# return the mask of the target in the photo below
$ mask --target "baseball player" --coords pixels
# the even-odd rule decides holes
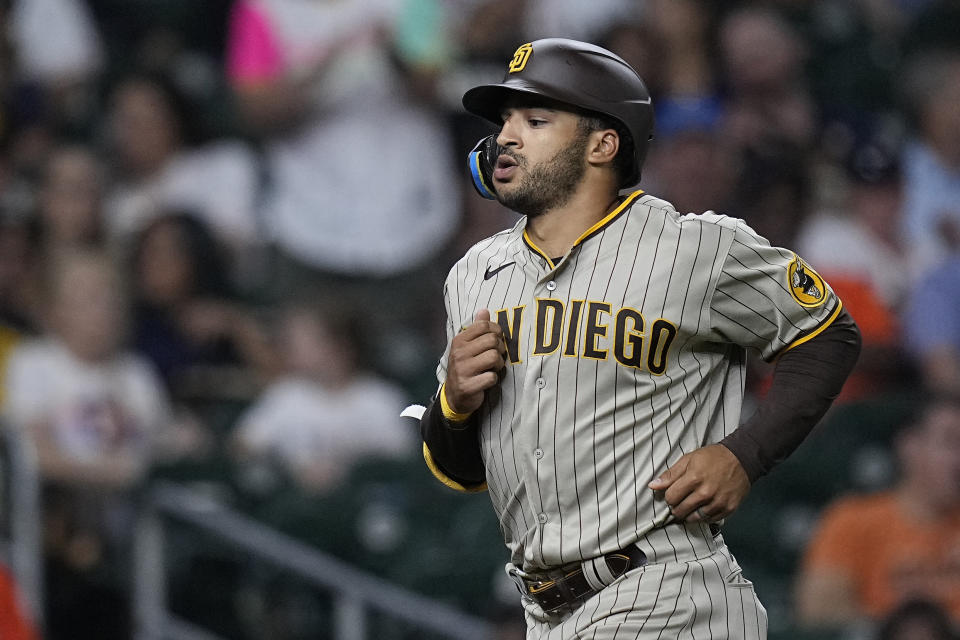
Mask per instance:
[[[719,525],[738,507],[752,484],[795,449],[836,397],[859,352],[859,331],[832,291],[814,269],[790,250],[770,246],[742,221],[713,213],[681,215],[667,202],[638,190],[620,192],[637,183],[653,127],[653,107],[643,81],[625,61],[605,49],[572,40],[546,39],[522,45],[509,62],[503,82],[471,88],[462,99],[467,110],[499,125],[499,133],[481,141],[469,158],[478,190],[523,215],[515,226],[477,243],[451,270],[444,287],[449,343],[438,365],[439,391],[420,417],[426,463],[438,479],[461,492],[488,490],[511,556],[507,569],[519,587],[530,639],[766,638],[766,613],[723,541]],[[740,423],[747,348],[776,363],[771,388],[754,415]]]

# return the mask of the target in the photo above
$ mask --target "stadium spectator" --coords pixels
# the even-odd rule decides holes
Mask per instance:
[[[954,0],[896,0],[895,4],[907,10],[908,18],[907,29],[902,37],[902,47],[907,55],[930,49],[957,48],[957,35],[960,31],[960,5]],[[877,3],[882,0],[870,0]]]
[[[923,384],[933,391],[960,394],[960,249],[921,276],[909,294],[903,321],[905,340],[908,350],[916,360]]]
[[[252,310],[240,301],[232,282],[224,249],[207,225],[195,215],[182,211],[160,213],[147,224],[133,240],[131,247],[132,302],[131,345],[152,361],[175,400],[188,404],[198,399],[252,399],[262,376],[273,372],[275,365],[263,332]]]
[[[89,132],[96,110],[95,92],[106,62],[102,36],[87,3],[81,0],[13,0],[10,4],[9,21],[4,24],[9,30],[9,37],[16,51],[16,72],[20,79],[40,89],[44,109],[60,134],[75,134]]]
[[[52,259],[59,253],[79,248],[93,248],[103,241],[103,198],[106,187],[106,168],[92,149],[82,145],[64,145],[54,149],[48,157],[37,193],[37,221],[39,228],[41,250],[45,257]]]
[[[114,184],[106,200],[106,223],[109,234],[123,246],[153,218],[173,209],[183,209],[195,212],[231,251],[231,270],[235,261],[251,259],[251,249],[256,249],[261,241],[254,207],[258,185],[257,165],[253,153],[239,141],[223,140],[205,143],[191,115],[189,105],[175,85],[161,74],[145,73],[127,76],[113,86],[105,115],[114,163]]]
[[[829,282],[861,329],[863,340],[863,350],[855,371],[847,381],[841,396],[842,401],[861,399],[880,390],[902,385],[912,365],[901,347],[905,331],[898,319],[910,286],[905,245],[899,232],[903,199],[902,180],[897,147],[878,133],[855,142],[842,159],[843,168],[836,175],[838,195],[810,217],[800,230],[797,246],[799,254],[817,266],[818,272]],[[842,133],[856,136],[844,128]]]
[[[36,282],[34,271],[36,265],[33,247],[25,224],[0,219],[0,407],[2,407],[4,396],[3,380],[6,374],[6,362],[16,345],[32,333],[36,319]]]
[[[265,138],[269,175],[265,213],[275,240],[285,256],[317,271],[386,277],[419,265],[443,245],[457,221],[445,126],[435,111],[417,101],[407,92],[418,74],[435,74],[442,44],[425,40],[415,52],[399,50],[401,1],[383,0],[373,3],[354,1],[331,3],[269,2],[242,0],[235,4],[228,45],[228,74],[234,86],[241,110],[251,131]],[[415,57],[403,60],[406,66],[399,69],[389,56],[407,54]],[[411,150],[430,149],[411,163]]]
[[[261,396],[237,421],[233,450],[238,459],[278,463],[284,472],[307,491],[322,492],[334,488],[355,462],[364,457],[375,455],[401,457],[415,452],[416,436],[398,415],[404,405],[404,394],[393,384],[365,370],[360,359],[361,341],[356,319],[333,314],[308,305],[293,305],[284,310],[279,320],[278,345],[285,367],[284,373],[268,386]]]
[[[33,446],[44,487],[43,503],[45,546],[47,557],[47,615],[49,638],[127,638],[125,601],[128,587],[123,581],[135,510],[134,493],[154,457],[174,450],[181,441],[174,437],[173,414],[159,379],[146,361],[123,348],[125,304],[118,272],[103,253],[88,250],[59,255],[52,261],[46,303],[47,332],[16,347],[8,360],[4,414],[8,427],[15,429]]]
[[[0,324],[19,334],[30,334],[38,328],[40,311],[39,306],[39,270],[42,263],[38,250],[35,231],[29,220],[16,216],[10,216],[0,213]]]
[[[598,38],[614,24],[636,13],[636,8],[631,0],[598,0],[588,3],[577,0],[525,0],[511,3],[515,15],[519,15],[525,37],[529,40],[551,37],[561,34],[565,37],[579,40],[594,41]]]
[[[956,628],[942,607],[926,600],[911,600],[898,607],[882,621],[876,635],[876,640],[957,640],[958,636]]]
[[[650,156],[644,169],[643,186],[649,192],[653,192],[673,203],[680,212],[728,211],[735,183],[736,149],[725,141],[721,128],[724,113],[711,53],[710,30],[713,24],[715,10],[699,0],[655,0],[647,3],[645,11],[645,24],[655,43],[648,56],[657,51],[657,59],[645,62],[660,86],[654,101],[656,126]],[[698,189],[689,189],[690,184],[698,184]]]
[[[908,245],[912,278],[916,279],[951,253],[960,252],[960,108],[960,50],[939,50],[918,53],[909,61],[904,72],[904,92],[909,115],[913,121],[915,134],[906,147],[903,158],[905,186],[902,227]]]
[[[917,422],[906,425],[895,441],[901,476],[893,488],[874,495],[843,497],[825,511],[807,549],[796,584],[796,616],[801,623],[810,627],[840,625],[862,620],[879,621],[908,599],[927,598],[945,608],[956,622],[960,619],[960,564],[956,555],[960,544],[960,399],[939,397],[925,404]]]
[[[725,203],[731,203],[735,181],[735,151],[726,144],[719,128],[720,115],[716,105],[699,100],[684,101],[679,100],[658,110],[657,122],[661,124],[656,142],[652,145],[643,180],[655,186],[650,189],[673,202],[680,212],[701,212],[714,209],[725,210]],[[697,189],[688,189],[690,184],[698,185]]]
[[[439,3],[394,0],[322,2],[240,0],[234,5],[227,44],[227,72],[249,131],[263,141],[266,156],[267,184],[262,212],[278,254],[272,291],[292,300],[306,290],[320,290],[327,299],[337,299],[360,308],[371,321],[370,336],[386,356],[378,364],[399,377],[420,371],[426,362],[420,336],[424,326],[438,322],[429,302],[429,290],[441,287],[442,275],[435,262],[452,236],[460,219],[457,164],[449,157],[452,145],[444,114],[433,102],[431,88],[450,55],[439,12],[409,14]]]
[[[670,80],[659,63],[667,54],[667,44],[662,35],[649,20],[644,20],[638,17],[631,20],[625,20],[615,23],[602,37],[599,44],[620,56],[632,66],[644,80],[651,94],[659,96],[664,94],[666,85]],[[520,38],[510,41],[516,43]]]
[[[657,109],[677,101],[683,104],[704,99],[711,103],[716,100],[717,83],[716,72],[711,57],[711,30],[715,25],[716,10],[711,4],[697,0],[648,0],[644,11],[643,24],[654,40],[653,48],[660,55],[655,59],[649,60],[643,65],[657,80]],[[646,75],[638,68],[638,73],[646,80]]]
[[[48,329],[40,338],[20,345],[12,355],[8,370],[6,414],[11,423],[32,438],[37,445],[41,472],[49,479],[116,487],[129,486],[141,476],[149,457],[151,439],[169,424],[171,416],[166,397],[151,366],[123,348],[126,309],[119,274],[105,255],[90,250],[58,256],[51,265],[47,311]]]
[[[760,146],[774,139],[780,139],[800,150],[808,149],[813,141],[816,121],[816,109],[809,92],[804,68],[805,46],[799,35],[774,7],[761,5],[744,6],[727,13],[717,27],[724,79],[729,88],[727,123],[732,137],[743,147]]]
[[[816,133],[816,108],[809,90],[804,67],[805,43],[773,6],[759,4],[751,4],[733,10],[722,18],[717,32],[724,82],[727,88],[722,129],[725,138],[736,150],[738,178],[729,214],[745,219],[761,236],[780,246],[795,246],[795,235],[806,213],[809,202],[808,164]]]

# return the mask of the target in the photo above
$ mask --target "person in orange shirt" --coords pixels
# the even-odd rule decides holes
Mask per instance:
[[[960,623],[960,398],[936,398],[926,404],[918,421],[905,426],[894,442],[901,472],[899,482],[889,490],[872,495],[843,497],[828,507],[806,550],[796,585],[796,616],[804,626],[835,626],[859,620],[880,620],[907,599],[925,598],[940,605]]]

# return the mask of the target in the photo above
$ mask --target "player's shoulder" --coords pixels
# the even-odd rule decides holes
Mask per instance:
[[[471,273],[477,269],[484,269],[488,260],[497,255],[507,253],[514,250],[516,245],[522,241],[525,218],[521,218],[513,227],[502,230],[475,243],[456,261],[450,271],[449,277],[454,277],[455,274],[467,272]]]
[[[635,204],[647,207],[652,214],[661,216],[677,225],[686,226],[692,226],[701,225],[705,227],[713,227],[735,232],[739,229],[745,229],[751,231],[744,220],[711,210],[699,213],[680,213],[672,203],[664,199],[645,193]]]
[[[501,248],[522,237],[524,219],[521,219],[512,227],[504,229],[485,238],[472,245],[464,254],[463,259],[482,253],[484,253]]]
[[[686,225],[701,225],[705,227],[713,227],[731,233],[753,235],[757,235],[743,219],[732,216],[712,210],[708,210],[701,213],[687,213],[680,216],[680,223]]]

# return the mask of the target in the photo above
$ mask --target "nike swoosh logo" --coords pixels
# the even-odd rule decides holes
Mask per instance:
[[[512,262],[505,263],[493,269],[488,266],[485,271],[484,275],[484,279],[488,280],[502,270],[506,268],[515,264],[515,261],[510,261]]]

